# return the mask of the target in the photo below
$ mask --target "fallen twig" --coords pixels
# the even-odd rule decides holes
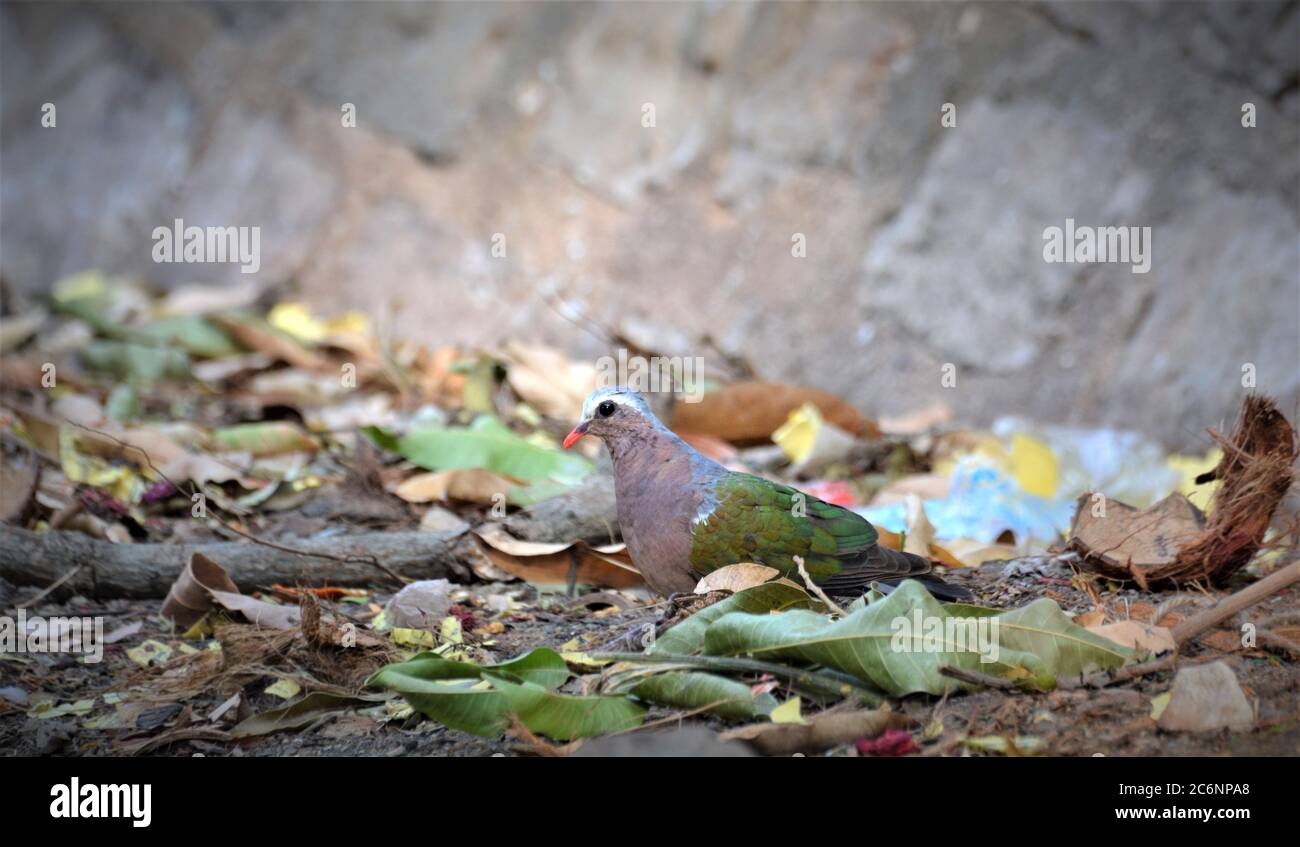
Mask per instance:
[[[1300,581],[1300,561],[1292,561],[1272,574],[1229,596],[1215,606],[1176,625],[1171,631],[1174,639],[1180,646],[1192,640],[1243,610]]]
[[[829,610],[841,618],[845,616],[845,611],[828,596],[811,578],[806,569],[803,558],[799,556],[792,556],[793,560],[807,588],[824,603]]]
[[[16,605],[18,609],[30,608],[50,594],[77,574],[84,568],[84,564],[80,564],[70,569],[45,588],[30,598]]]
[[[225,541],[202,544],[115,544],[70,531],[37,532],[0,525],[0,577],[20,586],[44,586],[81,566],[60,588],[65,591],[95,598],[163,598],[196,550],[221,564],[241,591],[274,584],[372,586],[377,572],[365,556],[381,559],[396,573],[408,579],[447,578],[468,582],[479,551],[474,538],[466,533],[375,532],[300,541],[292,550],[240,541]]]

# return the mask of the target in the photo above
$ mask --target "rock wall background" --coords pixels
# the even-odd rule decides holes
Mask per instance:
[[[1300,402],[1300,5],[1266,3],[688,4],[5,4],[0,14],[0,272],[14,297],[27,298],[87,266],[140,275],[159,284],[240,281],[238,266],[154,265],[150,232],[180,216],[187,224],[261,226],[261,285],[306,297],[322,310],[363,308],[393,332],[440,342],[491,344],[506,336],[546,341],[586,356],[605,350],[557,312],[573,308],[669,353],[691,355],[706,332],[771,378],[806,382],[840,393],[871,414],[899,413],[941,398],[972,424],[1010,413],[1044,420],[1140,428],[1176,448],[1205,445],[1202,429],[1238,408],[1243,363],[1292,411]],[[1133,275],[1126,265],[1045,264],[1042,231],[1070,217],[1082,224],[1152,226],[1152,271]],[[57,104],[57,128],[40,127],[42,103]],[[957,127],[940,127],[942,103],[957,105]],[[957,365],[957,388],[940,387],[942,364]],[[357,127],[342,127],[342,103],[356,104]],[[791,256],[792,234],[806,235],[807,257]],[[1244,102],[1256,105],[1257,127],[1242,128]],[[654,103],[656,127],[642,127],[643,103]],[[506,258],[491,256],[495,233],[506,236]]]

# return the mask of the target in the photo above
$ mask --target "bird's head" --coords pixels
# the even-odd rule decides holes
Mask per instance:
[[[662,426],[640,394],[633,390],[619,387],[604,387],[596,390],[585,400],[581,419],[565,439],[562,445],[567,449],[571,447],[584,435],[592,435],[608,442],[617,438]]]

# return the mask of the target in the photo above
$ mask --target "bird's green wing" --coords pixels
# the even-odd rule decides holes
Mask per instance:
[[[755,562],[768,565],[800,581],[793,556],[801,556],[810,575],[817,583],[848,575],[844,571],[874,546],[879,535],[868,520],[850,511],[805,494],[787,485],[746,474],[732,473],[720,479],[715,490],[717,506],[694,525],[690,560],[693,568],[702,574],[736,562]]]

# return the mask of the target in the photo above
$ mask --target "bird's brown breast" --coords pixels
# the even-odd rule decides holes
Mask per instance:
[[[680,454],[669,454],[644,448],[619,457],[616,461],[616,490],[618,517],[629,554],[651,588],[662,594],[693,591],[698,578],[689,565],[692,542],[692,524],[702,498],[691,484],[691,470],[688,457]]]

